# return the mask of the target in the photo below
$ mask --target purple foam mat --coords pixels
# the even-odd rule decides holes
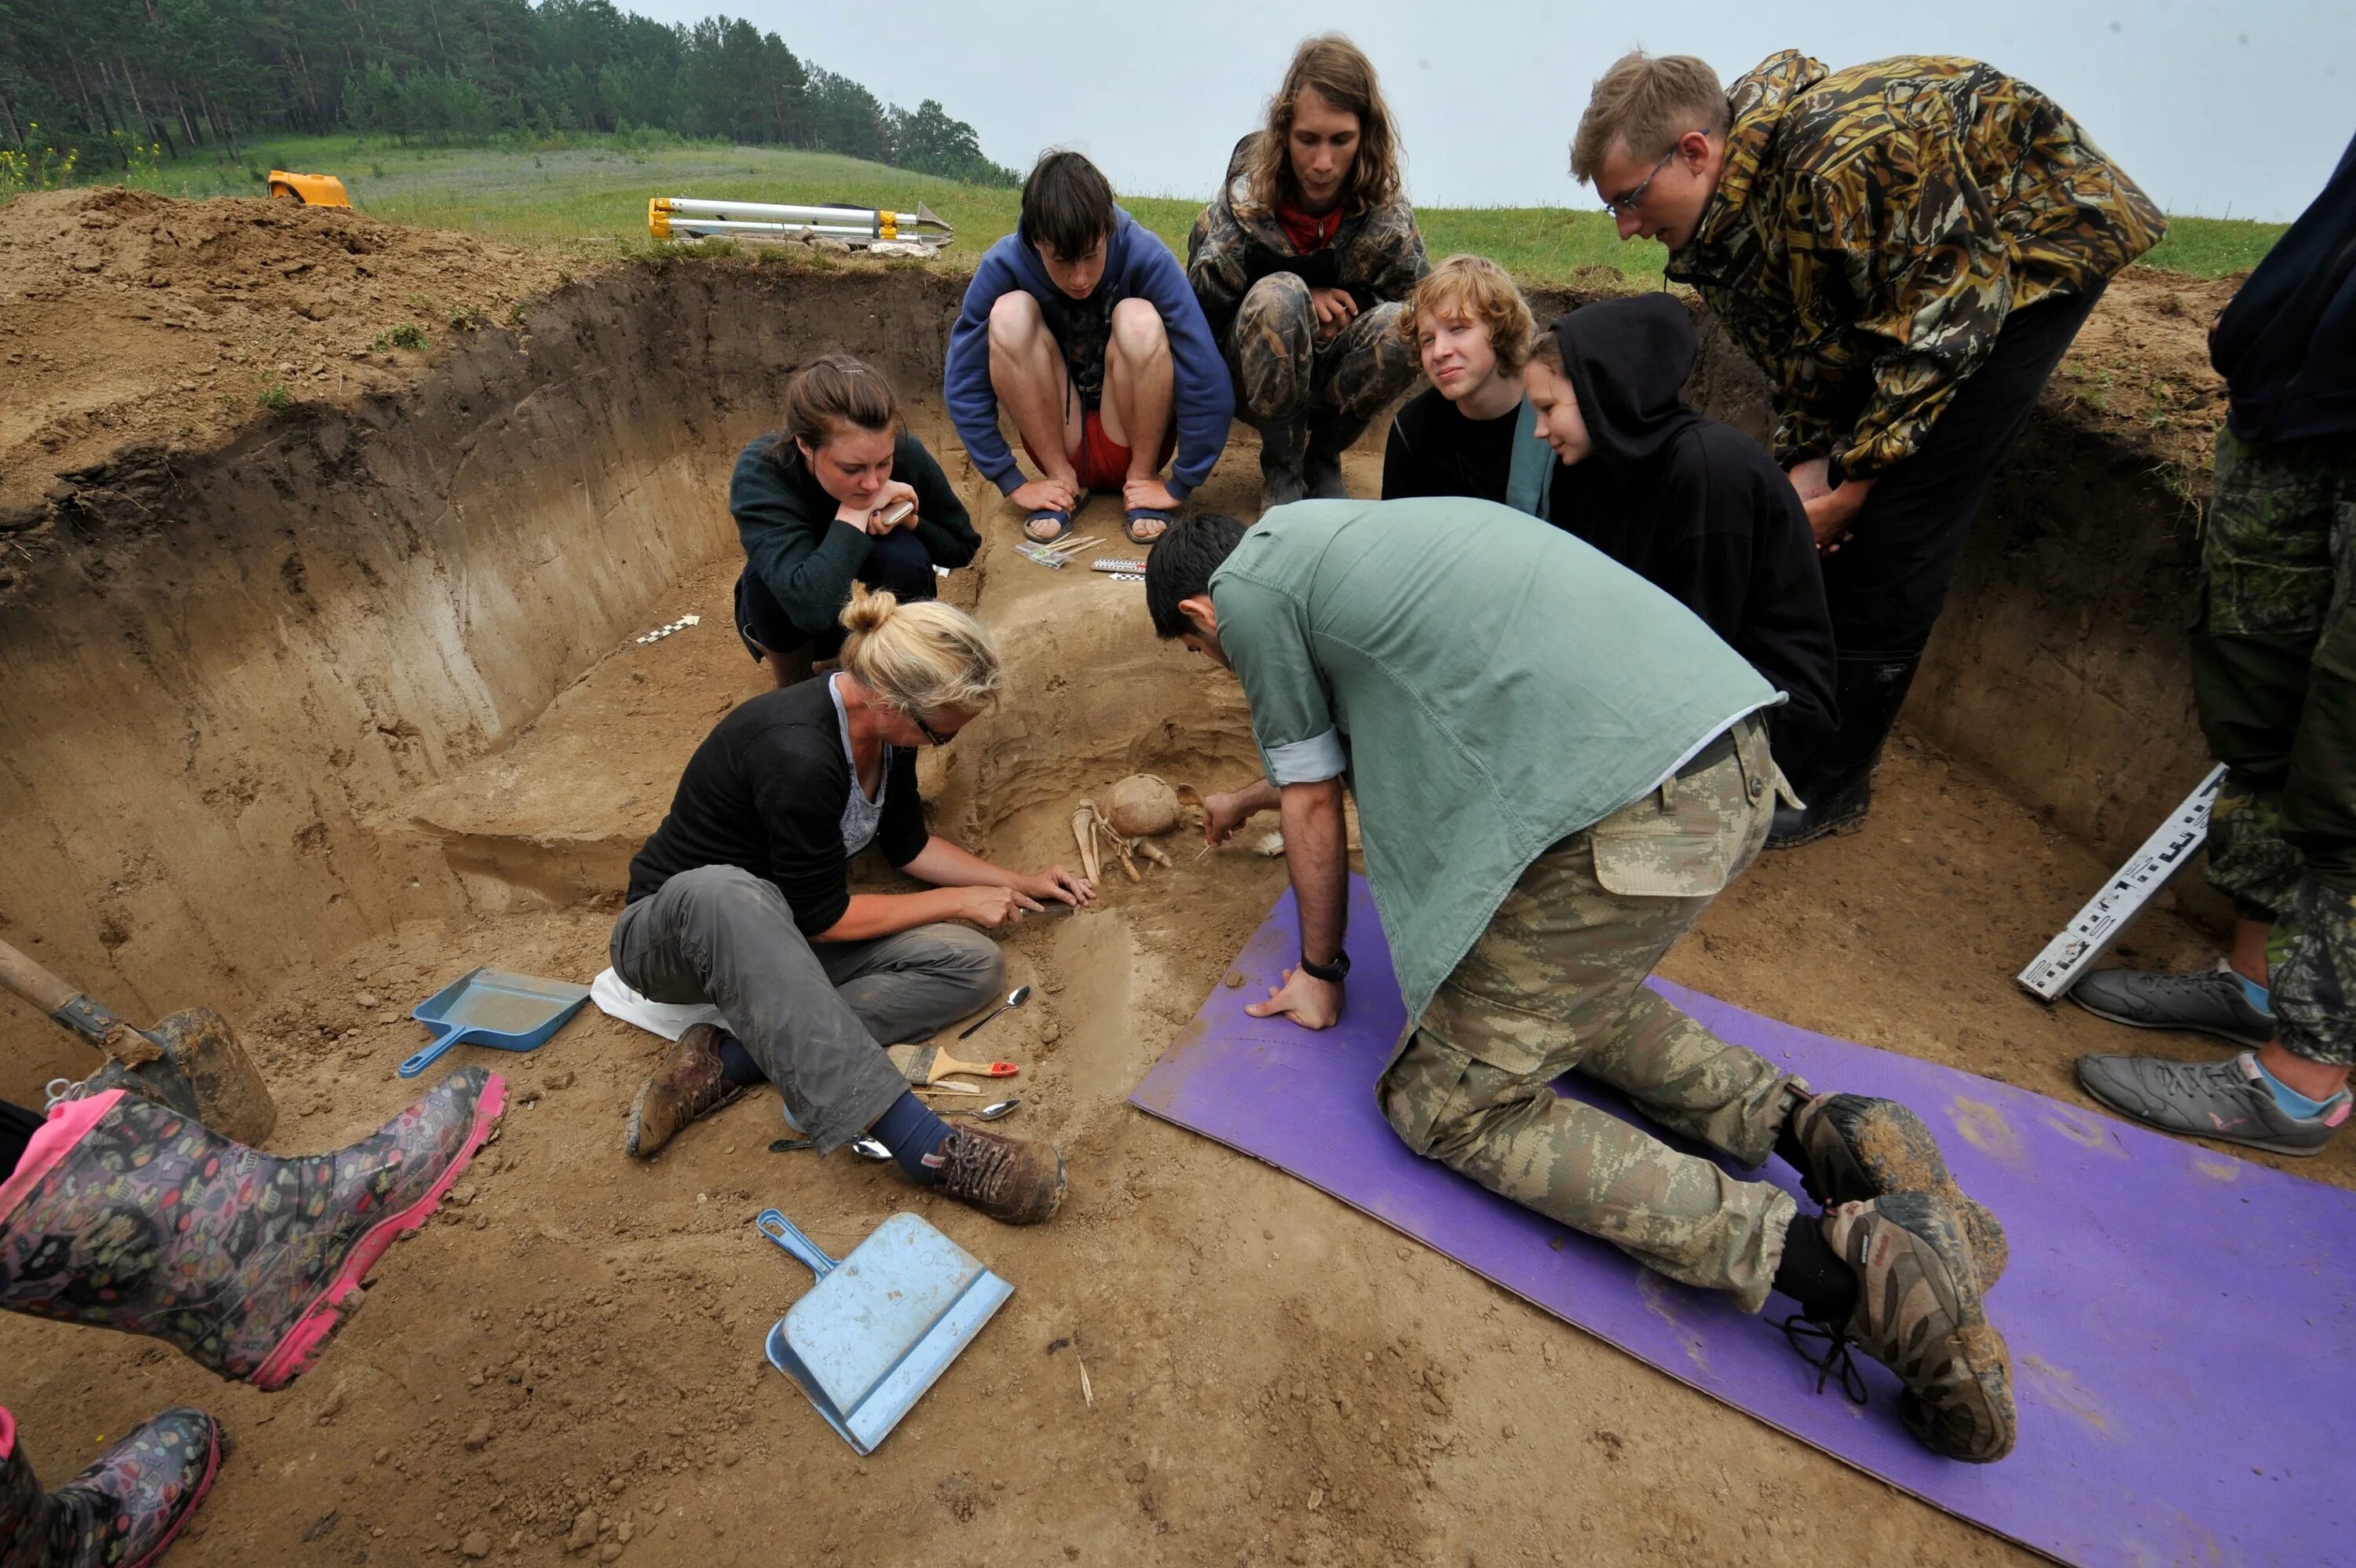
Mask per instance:
[[[2010,1237],[2010,1267],[1988,1300],[2014,1356],[2020,1440],[2011,1457],[1993,1467],[1942,1461],[1919,1446],[1898,1421],[1896,1380],[1863,1360],[1872,1400],[1862,1409],[1826,1390],[1769,1320],[1745,1316],[1718,1294],[1684,1287],[1406,1150],[1378,1112],[1372,1092],[1405,1018],[1371,897],[1353,878],[1350,1004],[1342,1026],[1320,1035],[1244,1014],[1297,955],[1297,923],[1289,891],[1236,960],[1246,985],[1218,988],[1131,1096],[1141,1108],[1283,1168],[1656,1368],[1929,1503],[2073,1564],[2304,1564],[2356,1559],[2356,1499],[2346,1482],[2356,1445],[2356,1195],[1979,1077],[1783,1025],[1663,981],[1655,987],[1713,1030],[1803,1074],[1815,1086],[1901,1099],[1931,1124],[1961,1184],[2001,1216]],[[1564,1089],[1634,1118],[1609,1092],[1566,1079]],[[1799,1193],[1795,1176],[1772,1159],[1761,1175]]]

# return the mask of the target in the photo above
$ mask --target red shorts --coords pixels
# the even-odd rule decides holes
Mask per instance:
[[[1079,485],[1092,493],[1118,495],[1128,479],[1131,453],[1130,448],[1115,443],[1105,432],[1099,410],[1084,411],[1080,447],[1073,460]],[[1167,465],[1175,449],[1174,425],[1166,431],[1155,468],[1157,472]],[[1025,439],[1023,446],[1034,468],[1044,471],[1045,464]]]

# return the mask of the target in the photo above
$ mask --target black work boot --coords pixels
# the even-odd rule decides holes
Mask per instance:
[[[1298,417],[1287,420],[1254,422],[1261,438],[1262,511],[1302,499],[1307,493],[1303,473],[1304,422]]]
[[[1869,808],[1871,784],[1882,750],[1921,662],[1919,656],[1903,659],[1837,659],[1837,698],[1839,729],[1802,763],[1802,776],[1793,784],[1805,803],[1802,807],[1781,806],[1775,812],[1766,848],[1789,848],[1831,834],[1857,832]]]
[[[1341,470],[1342,455],[1365,430],[1368,421],[1362,418],[1354,418],[1333,409],[1312,410],[1307,419],[1307,445],[1303,472],[1307,495],[1313,499],[1349,499],[1349,493]]]

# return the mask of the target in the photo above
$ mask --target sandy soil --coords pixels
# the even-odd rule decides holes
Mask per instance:
[[[0,206],[0,533],[39,521],[49,489],[70,494],[70,478],[127,445],[180,449],[216,443],[267,415],[261,396],[280,388],[287,400],[346,400],[412,382],[434,345],[490,320],[508,320],[517,303],[555,285],[562,269],[549,260],[453,231],[400,229],[349,211],[240,197],[189,203],[117,187],[25,195]],[[387,336],[408,323],[424,328],[426,347],[400,348]]]
[[[889,1168],[766,1151],[780,1126],[766,1095],[731,1108],[644,1167],[618,1156],[620,1117],[660,1042],[591,1013],[535,1057],[496,1058],[520,1092],[501,1137],[432,1226],[382,1265],[371,1301],[314,1373],[280,1398],[221,1386],[163,1349],[20,1318],[1,1324],[14,1409],[53,1476],[157,1404],[197,1400],[221,1413],[243,1444],[176,1563],[412,1563],[482,1549],[498,1561],[802,1561],[1386,1563],[2001,1561],[2013,1551],[1640,1366],[1285,1177],[1132,1112],[1122,1098],[1281,889],[1280,864],[1227,852],[1111,890],[1108,909],[1012,934],[1012,974],[1041,995],[984,1036],[993,1054],[1023,1062],[1021,1128],[1059,1141],[1071,1159],[1072,1199],[1051,1227],[1013,1232],[909,1189]],[[2105,869],[1967,773],[1901,741],[1867,832],[1762,861],[1673,955],[1665,972],[1765,1012],[2072,1099],[2071,1057],[2121,1041],[2095,1019],[2019,995],[2008,977]],[[856,1459],[759,1359],[761,1336],[806,1282],[748,1223],[772,1202],[840,1248],[897,1207],[923,1212],[1019,1284],[1014,1302],[878,1456]],[[416,1042],[406,1007],[468,963],[584,976],[600,965],[610,904],[402,927],[247,1017],[284,1106],[282,1147],[326,1147],[364,1134],[410,1093],[390,1070]],[[694,590],[704,625],[652,645],[626,645],[582,684],[633,692],[638,713],[704,714],[758,688],[725,632],[724,569]],[[980,611],[1001,625],[1044,614],[1141,616],[1132,588],[1022,562],[1001,519],[980,579]],[[631,708],[561,703],[527,741],[612,743]],[[1050,809],[1003,820],[987,847],[1014,861],[1062,853]],[[2163,914],[2139,928],[2130,957],[2196,962],[2207,939]],[[2356,1184],[2356,1150],[2341,1147],[2301,1173]],[[662,748],[691,745],[701,720],[672,724]],[[2133,1043],[2201,1054],[2196,1041],[2136,1036]],[[667,774],[677,758],[646,755],[632,777]],[[1169,652],[1173,684],[1206,679]]]
[[[1105,909],[1010,933],[1010,968],[1039,994],[974,1042],[1023,1065],[1015,1129],[1056,1140],[1070,1160],[1071,1200],[1051,1226],[1012,1232],[910,1189],[888,1167],[766,1150],[780,1128],[773,1098],[749,1096],[641,1166],[620,1157],[621,1118],[662,1042],[591,1013],[533,1057],[458,1052],[507,1072],[519,1093],[500,1136],[432,1225],[383,1261],[369,1302],[313,1372],[281,1396],[222,1385],[160,1346],[20,1317],[0,1319],[1,1393],[52,1481],[163,1403],[205,1403],[241,1441],[174,1564],[680,1563],[1998,1563],[2024,1555],[1629,1360],[1295,1181],[1129,1109],[1126,1093],[1212,987],[1283,886],[1280,861],[1180,851],[1176,869],[1111,885]],[[586,978],[603,965],[613,864],[659,812],[688,747],[760,677],[727,634],[727,560],[697,576],[648,625],[693,609],[704,624],[656,645],[621,644],[505,750],[380,815],[373,832],[439,838],[473,898],[468,916],[399,923],[242,1013],[281,1099],[280,1150],[328,1148],[366,1134],[412,1095],[391,1069],[418,1041],[407,1008],[476,963]],[[2200,1040],[2121,1032],[2019,994],[2009,978],[2112,868],[1938,752],[1901,737],[1865,832],[1762,860],[1672,955],[1664,972],[1762,1012],[2083,1103],[2068,1075],[2076,1053],[2124,1045],[2204,1056]],[[1012,709],[926,764],[937,826],[1016,864],[1066,857],[1071,803],[1138,765],[1212,788],[1244,777],[1248,755],[1231,686],[1148,635],[1135,585],[1038,569],[1013,553],[1011,518],[978,511],[990,547],[954,590],[1006,637],[1019,688]],[[877,1456],[856,1458],[759,1356],[763,1335],[809,1281],[749,1223],[773,1203],[839,1250],[897,1208],[923,1213],[1018,1285],[1014,1300]],[[370,268],[401,264],[523,290],[500,257],[458,238],[371,235]],[[211,395],[172,391],[177,335],[145,359],[126,326],[114,387],[166,429]],[[2163,910],[2138,927],[2122,957],[2176,965],[2208,961],[2213,938]],[[54,452],[12,424],[0,446],[0,487],[16,496]],[[1239,441],[1202,499],[1249,507],[1253,453]],[[256,242],[330,241],[359,220],[307,213]],[[2356,1186],[2356,1145],[2345,1142],[2298,1174]],[[352,283],[403,320],[401,283]],[[281,292],[247,324],[288,323]]]

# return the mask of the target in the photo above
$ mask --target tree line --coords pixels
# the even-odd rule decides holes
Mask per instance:
[[[241,159],[241,140],[256,134],[351,132],[405,142],[479,143],[499,135],[659,130],[685,137],[825,150],[974,183],[1014,185],[1020,176],[984,156],[973,128],[927,98],[913,112],[881,100],[865,86],[798,58],[776,34],[725,16],[669,27],[597,0],[0,0],[0,141],[20,153],[75,151],[86,171],[150,155],[175,159],[200,150]]]

